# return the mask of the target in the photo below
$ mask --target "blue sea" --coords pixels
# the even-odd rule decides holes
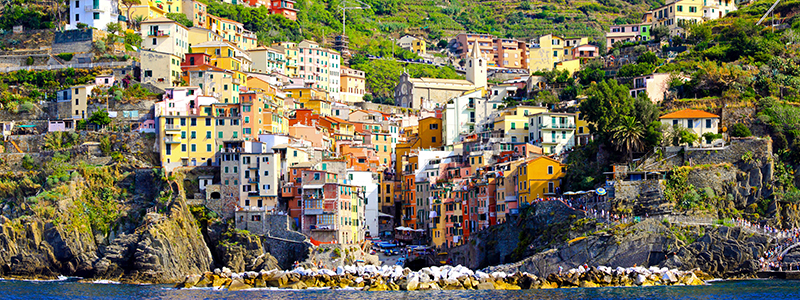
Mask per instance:
[[[205,289],[176,290],[168,286],[158,285],[141,285],[82,283],[72,280],[43,282],[33,281],[1,280],[0,285],[0,299],[186,299],[334,299],[338,300],[357,299],[479,299],[483,300],[496,299],[760,299],[800,299],[800,282],[781,280],[762,280],[716,281],[703,286],[630,287],[626,288],[585,288],[542,290],[504,291],[426,291],[404,292],[368,292],[349,290],[279,290],[257,289],[233,292]]]

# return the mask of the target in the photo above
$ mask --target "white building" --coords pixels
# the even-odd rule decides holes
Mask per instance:
[[[378,179],[373,172],[348,170],[347,175],[346,184],[363,187],[362,188],[365,192],[365,203],[364,207],[366,223],[366,230],[372,238],[379,236],[379,215],[380,207],[379,203],[378,186],[379,182]]]
[[[160,17],[142,22],[141,27],[141,34],[143,39],[142,44],[142,49],[155,51],[165,53],[172,54],[183,59],[185,54],[189,52],[188,32],[188,28],[170,19],[164,17]]]
[[[669,83],[671,74],[665,73],[656,73],[633,78],[633,86],[630,91],[631,97],[637,98],[641,94],[646,92],[651,101],[655,103],[659,103],[664,100],[666,92],[669,90]]]
[[[444,141],[445,145],[452,145],[458,142],[461,135],[474,132],[476,123],[476,104],[478,100],[483,98],[484,92],[484,88],[481,88],[466,92],[462,95],[451,99],[445,106],[442,123],[443,123]]]
[[[245,210],[254,210],[273,211],[277,210],[280,170],[280,155],[267,148],[265,143],[245,141],[225,142],[225,149],[220,154],[220,170],[222,190],[225,194],[232,193],[238,206]]]
[[[689,109],[685,109],[676,112],[670,113],[660,117],[661,123],[671,127],[676,126],[680,126],[687,129],[701,138],[698,143],[708,144],[707,139],[702,138],[703,134],[708,133],[718,134],[719,130],[720,116],[700,110]]]
[[[119,18],[119,1],[85,0],[74,0],[67,2],[70,4],[69,13],[69,24],[67,24],[66,29],[76,29],[79,22],[98,29],[105,30],[108,24],[118,22]]]
[[[529,139],[534,142],[533,144],[542,148],[545,155],[562,153],[575,147],[575,130],[576,126],[574,113],[565,113],[543,112],[532,115],[529,122]]]

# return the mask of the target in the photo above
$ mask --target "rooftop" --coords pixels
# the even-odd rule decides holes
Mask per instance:
[[[691,109],[685,109],[679,111],[667,114],[660,117],[660,119],[679,119],[700,118],[719,118],[719,116],[714,114],[699,110]]]

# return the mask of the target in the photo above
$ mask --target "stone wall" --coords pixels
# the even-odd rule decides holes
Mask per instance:
[[[91,52],[92,50],[92,43],[95,37],[95,32],[100,30],[86,29],[72,30],[56,32],[53,41],[51,53],[53,54]]]

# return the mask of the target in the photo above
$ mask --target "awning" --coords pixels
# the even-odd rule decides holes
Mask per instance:
[[[386,217],[393,218],[395,217],[389,214],[379,212],[379,217]]]
[[[302,189],[320,189],[324,187],[324,184],[319,184],[315,185],[303,185]]]

